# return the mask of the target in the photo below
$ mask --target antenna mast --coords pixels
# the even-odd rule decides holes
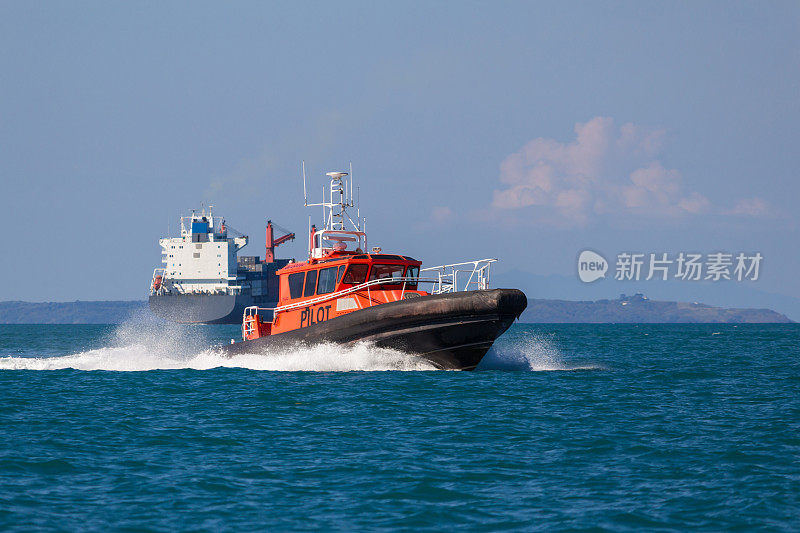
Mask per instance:
[[[349,184],[350,194],[350,198],[349,203],[352,208],[353,204],[353,177],[352,162],[350,162],[349,165],[350,182]]]
[[[306,178],[304,160],[302,162],[302,176],[303,180],[304,196],[304,206],[308,206],[308,201],[306,189]]]

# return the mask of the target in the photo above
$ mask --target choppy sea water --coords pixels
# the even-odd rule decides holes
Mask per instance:
[[[506,530],[599,529],[614,530],[800,530],[800,325],[513,325],[475,372],[427,371],[429,366],[401,353],[361,346],[350,349],[328,346],[224,358],[208,347],[239,335],[236,326],[172,326],[139,321],[119,326],[0,326],[0,530],[23,531],[42,529],[77,530]]]

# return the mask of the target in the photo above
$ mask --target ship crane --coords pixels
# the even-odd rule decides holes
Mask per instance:
[[[281,244],[294,239],[296,234],[276,224],[275,225],[268,219],[266,230],[266,242],[264,263],[270,263],[274,262],[274,249]],[[275,228],[285,234],[276,238],[274,236],[274,232]]]

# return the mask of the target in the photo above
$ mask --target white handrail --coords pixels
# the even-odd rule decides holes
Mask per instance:
[[[469,290],[473,284],[477,290],[483,290],[488,288],[489,284],[490,270],[491,264],[499,261],[494,258],[487,258],[478,260],[437,266],[424,268],[419,272],[436,272],[441,282],[439,286],[433,290],[433,294],[437,294],[449,292],[455,292]],[[469,273],[469,277],[463,286],[459,286],[459,274]],[[457,268],[463,266],[470,266],[473,268]],[[444,284],[445,281],[449,283]]]
[[[274,308],[256,308],[270,311],[281,312],[317,304],[369,288],[376,285],[389,284],[398,284],[402,283],[404,286],[410,283],[418,284],[419,283],[440,283],[439,279],[424,279],[413,277],[404,277],[402,278],[383,278],[366,282],[344,290],[322,295],[312,299],[276,307]],[[257,306],[250,306],[244,310],[255,308]]]
[[[274,308],[269,308],[254,306],[249,306],[245,308],[244,313],[244,317],[250,316],[257,315],[259,310],[268,311],[274,311]]]
[[[330,300],[337,299],[342,296],[363,290],[375,285],[388,284],[403,284],[402,294],[405,295],[406,285],[410,283],[416,284],[423,283],[441,283],[441,280],[429,280],[412,277],[405,277],[401,278],[383,278],[375,280],[371,280],[348,289],[320,296],[312,299],[273,308],[269,308],[254,306],[244,308],[242,324],[243,338],[246,339],[248,333],[252,333],[253,329],[253,325],[247,323],[246,318],[252,316],[257,316],[261,310],[273,312],[273,321],[279,312],[289,311],[294,309],[306,307]],[[368,297],[371,304],[371,297]]]

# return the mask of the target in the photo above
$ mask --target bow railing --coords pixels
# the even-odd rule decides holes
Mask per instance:
[[[435,286],[431,294],[437,294],[473,290],[484,290],[489,287],[490,267],[499,260],[492,258],[424,268],[420,272],[431,273],[437,276],[439,286]]]

